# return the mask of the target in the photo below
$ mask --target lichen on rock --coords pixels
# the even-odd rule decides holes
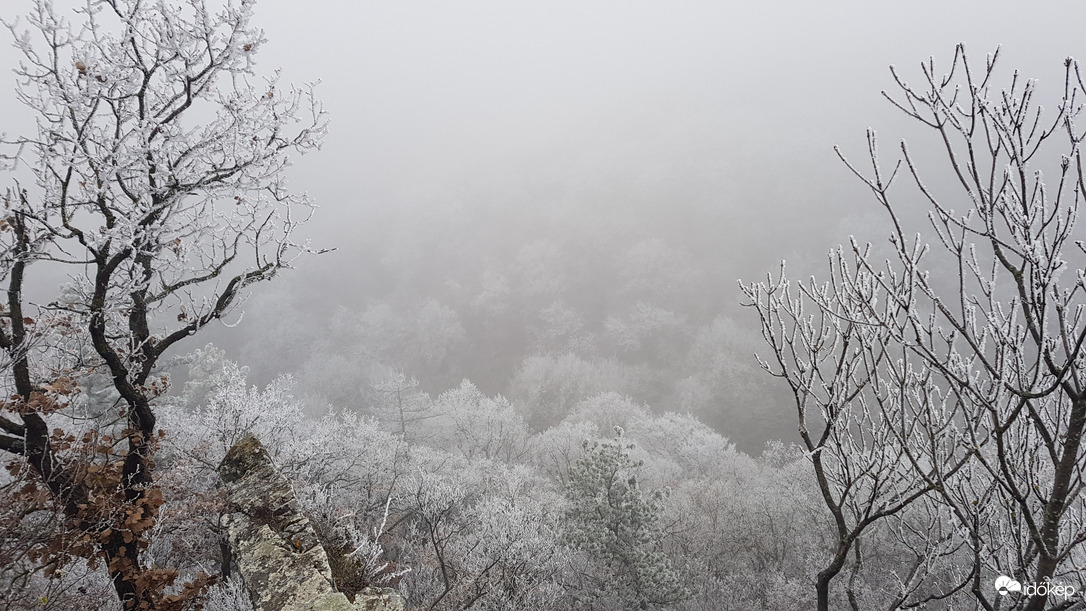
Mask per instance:
[[[233,560],[256,611],[403,611],[403,601],[392,588],[366,588],[356,594],[353,604],[344,593],[335,591],[327,555],[309,521],[300,510],[291,484],[277,469],[268,453],[256,437],[249,433],[230,448],[217,470],[227,490],[228,510],[221,519],[227,535]]]

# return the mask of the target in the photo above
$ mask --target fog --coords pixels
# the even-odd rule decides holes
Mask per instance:
[[[578,392],[617,390],[658,410],[689,411],[749,451],[794,433],[787,400],[753,361],[760,342],[752,315],[740,307],[736,279],[757,279],[786,259],[796,276],[819,271],[825,250],[853,235],[881,241],[879,210],[833,152],[833,146],[862,161],[867,127],[879,129],[888,155],[904,136],[923,154],[932,137],[905,122],[879,92],[893,86],[889,65],[919,80],[919,63],[932,55],[945,66],[962,40],[975,60],[1002,45],[1002,68],[1040,79],[1042,93],[1058,94],[1064,57],[1085,55],[1079,30],[1086,8],[1070,1],[1036,7],[1006,2],[781,2],[759,3],[555,2],[541,3],[299,2],[260,0],[256,16],[269,41],[258,50],[260,70],[282,69],[284,82],[315,81],[333,121],[322,151],[294,161],[290,182],[315,197],[322,209],[306,231],[316,247],[337,250],[298,262],[297,270],[256,289],[236,327],[211,329],[204,337],[250,368],[254,382],[293,373],[317,413],[329,405],[364,410],[372,384],[390,371],[402,370],[435,394],[467,378],[489,393],[503,393],[526,405],[550,394],[532,386],[532,367],[590,378]],[[28,132],[8,78],[3,88],[4,132]],[[8,16],[26,10],[24,0],[6,2]],[[14,50],[3,48],[0,65],[14,66]],[[545,427],[562,413],[535,422]]]
[[[991,2],[606,2],[182,0],[5,0],[0,15],[22,52],[0,44],[0,200],[0,275],[6,287],[0,309],[0,458],[0,609],[374,608],[392,611],[673,609],[677,611],[1081,608],[1086,561],[1086,349],[1086,241],[1078,218],[1086,184],[1083,155],[1086,82],[1068,57],[1085,56],[1086,4]],[[74,18],[18,21],[32,7]],[[1029,101],[1048,107],[1038,132]],[[246,28],[251,5],[266,41]],[[311,85],[330,116],[308,104]],[[900,169],[889,196],[883,177]]]

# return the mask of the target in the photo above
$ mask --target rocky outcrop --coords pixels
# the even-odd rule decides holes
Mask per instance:
[[[308,520],[299,510],[293,489],[273,463],[269,454],[254,436],[247,435],[231,448],[219,466],[219,473],[227,489],[229,508],[222,521],[227,534],[234,563],[257,611],[403,611],[403,601],[394,590],[387,588],[367,588],[356,595],[353,603],[343,594],[334,590],[328,558]]]

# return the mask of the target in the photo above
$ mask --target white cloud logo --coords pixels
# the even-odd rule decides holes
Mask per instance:
[[[1022,588],[1021,584],[1017,581],[1005,575],[1002,575],[995,579],[995,586],[1000,595],[1005,595],[1011,592],[1021,592]]]

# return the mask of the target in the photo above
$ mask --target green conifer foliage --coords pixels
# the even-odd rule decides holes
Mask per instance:
[[[618,435],[613,441],[584,443],[584,452],[571,469],[566,491],[569,504],[566,514],[565,543],[585,554],[587,562],[581,573],[582,580],[578,585],[578,598],[586,607],[596,609],[658,609],[690,597],[691,593],[682,583],[670,560],[660,549],[661,532],[658,525],[665,491],[643,492],[638,483],[637,474],[643,462],[631,459],[630,451],[635,446],[626,441],[620,428],[616,427]]]

